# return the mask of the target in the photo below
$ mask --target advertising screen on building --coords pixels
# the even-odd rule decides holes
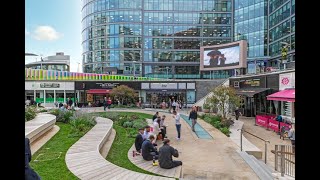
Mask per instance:
[[[247,66],[246,60],[247,56],[247,43],[244,39],[240,41],[234,42],[226,44],[211,46],[206,46],[200,47],[200,71],[221,70],[243,68]]]

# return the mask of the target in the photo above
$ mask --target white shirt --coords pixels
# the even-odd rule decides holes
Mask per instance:
[[[158,122],[155,120],[153,123],[153,133],[156,135],[158,135],[161,130],[160,130]]]
[[[180,114],[178,112],[175,116],[175,124],[181,124],[180,119]]]

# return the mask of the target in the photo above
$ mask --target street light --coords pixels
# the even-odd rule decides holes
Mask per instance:
[[[169,67],[167,65],[166,67],[167,79],[170,79],[168,77],[168,73]]]
[[[78,74],[79,72],[79,68],[80,70],[79,66],[80,68],[80,62],[77,62],[78,65],[77,70]]]
[[[133,61],[133,75],[135,78],[135,65],[136,61]]]

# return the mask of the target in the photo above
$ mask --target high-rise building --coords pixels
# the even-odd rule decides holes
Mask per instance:
[[[269,0],[269,53],[271,66],[278,66],[282,59],[281,51],[285,46],[288,50],[287,61],[287,67],[294,67],[295,57],[295,0]]]
[[[233,9],[232,0],[83,0],[82,19],[82,25],[83,29],[82,34],[83,58],[83,72],[109,72],[109,68],[117,68],[117,74],[134,75],[153,77],[186,78],[204,78],[209,77],[208,74],[201,74],[199,69],[200,63],[200,46],[221,44],[225,43],[232,42],[233,30]],[[223,70],[215,72],[222,77],[228,77],[233,70]]]

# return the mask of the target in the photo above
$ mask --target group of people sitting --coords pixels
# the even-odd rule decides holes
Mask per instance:
[[[178,150],[170,146],[170,141],[166,136],[166,127],[167,127],[164,123],[166,116],[164,115],[161,117],[157,111],[156,113],[153,117],[153,130],[154,131],[150,132],[151,128],[150,126],[146,126],[145,128],[140,128],[135,140],[135,146],[137,153],[134,152],[134,155],[138,155],[142,154],[143,159],[147,161],[149,161],[154,160],[152,161],[158,160],[160,167],[165,169],[169,169],[182,165],[182,161],[176,161],[172,159],[172,156],[177,157],[179,156]],[[156,141],[157,139],[162,140],[163,144],[163,146],[161,146],[158,152]]]

